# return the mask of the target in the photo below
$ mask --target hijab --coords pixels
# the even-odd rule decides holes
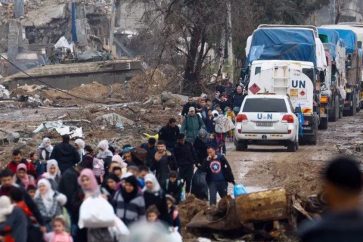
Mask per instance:
[[[46,165],[47,172],[43,174],[43,177],[50,179],[51,179],[55,180],[57,176],[60,176],[61,175],[60,170],[58,164],[58,162],[54,159],[52,159],[47,161],[47,167]],[[57,170],[56,174],[54,175],[50,173],[50,168],[53,166],[55,166]]]
[[[33,182],[31,178],[27,173],[27,168],[25,164],[21,163],[17,165],[17,167],[16,171],[19,171],[21,169],[25,170],[26,173],[24,177],[22,178],[17,177],[21,182],[25,188],[26,190],[27,188],[27,187],[33,183],[34,183],[34,180]]]
[[[143,190],[145,193],[145,191],[148,192],[153,192],[151,193],[159,192],[161,189],[160,185],[155,176],[155,175],[149,173],[149,174],[146,175],[144,179],[145,180],[145,184],[148,182],[152,182],[154,186],[152,190],[148,190],[146,185],[145,186]]]
[[[89,196],[97,195],[97,194],[99,191],[99,187],[95,176],[92,170],[87,168],[86,168],[82,170],[79,177],[78,178],[78,182],[86,196],[86,197]],[[84,176],[88,177],[90,180],[90,188],[88,189],[84,189],[84,188],[81,181]]]
[[[114,155],[112,158],[112,162],[116,162],[122,167],[120,168],[125,168],[127,167],[127,163],[124,161],[120,155]]]
[[[35,194],[35,198],[41,198],[46,209],[48,211],[50,210],[53,204],[54,194],[55,194],[54,190],[52,190],[49,180],[43,178],[39,180],[37,186],[38,184],[38,189],[37,189]],[[41,194],[40,191],[39,187],[40,185],[44,185],[46,187],[46,191],[45,194]]]
[[[109,144],[107,140],[104,140],[100,141],[97,147],[100,149],[97,155],[97,158],[103,159],[109,157],[109,156],[113,156],[112,152],[109,149]]]
[[[136,177],[132,175],[132,176],[127,177],[124,179],[125,183],[127,183],[131,184],[134,188],[134,190],[130,193],[126,192],[124,185],[121,189],[122,196],[125,202],[128,203],[137,196],[139,191],[137,178]]]
[[[75,140],[75,144],[77,144],[78,148],[78,150],[77,150],[81,158],[82,161],[82,158],[85,154],[85,149],[84,151],[85,145],[85,141],[82,139],[77,139]]]
[[[46,137],[46,138],[43,139],[41,145],[40,143],[39,149],[44,149],[49,152],[51,153],[53,149],[53,146],[51,145],[51,141],[50,139]]]

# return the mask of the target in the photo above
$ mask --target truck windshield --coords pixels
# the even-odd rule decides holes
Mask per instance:
[[[286,113],[287,111],[287,107],[284,99],[266,98],[250,98],[246,100],[246,101],[243,108],[243,112],[261,112],[280,113]]]

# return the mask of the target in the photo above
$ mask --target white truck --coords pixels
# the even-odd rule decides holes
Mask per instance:
[[[311,143],[316,144],[317,140],[317,135],[319,122],[319,118],[314,102],[315,89],[313,80],[315,75],[314,66],[311,62],[295,61],[273,60],[263,60],[259,61],[254,61],[250,68],[250,76],[248,88],[248,95],[254,95],[268,93],[289,96],[295,111],[302,113],[304,120],[301,126],[302,130],[300,132],[302,138]]]

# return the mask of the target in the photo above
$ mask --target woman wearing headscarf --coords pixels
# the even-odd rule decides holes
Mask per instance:
[[[111,202],[116,192],[119,188],[120,181],[121,181],[119,177],[116,175],[112,173],[109,173],[109,174],[105,176],[102,186],[102,193],[107,195],[108,201]]]
[[[58,190],[58,185],[60,181],[61,177],[61,174],[58,166],[58,162],[56,160],[52,159],[47,161],[47,172],[42,175],[42,178],[44,178],[48,179],[51,184],[52,189],[54,190]]]
[[[35,195],[34,200],[44,220],[47,231],[51,231],[52,229],[51,223],[53,218],[57,216],[62,214],[62,207],[67,201],[66,196],[60,193],[53,190],[50,183],[47,179],[42,178],[38,182],[38,188]]]
[[[76,139],[75,142],[75,146],[80,156],[80,161],[84,160],[83,159],[84,154],[85,156],[85,141],[82,139]]]
[[[45,171],[46,173],[46,163],[48,159],[49,161],[52,151],[53,151],[53,147],[51,144],[51,140],[47,137],[43,139],[42,142],[38,148],[38,153],[39,161],[37,165],[36,164],[36,169],[38,177],[44,173]]]
[[[160,220],[164,221],[166,223],[171,225],[171,219],[168,213],[168,210],[166,197],[164,192],[161,188],[159,183],[156,178],[153,174],[147,174],[145,177],[145,186],[143,190],[144,191],[145,207],[146,209],[153,205],[155,205],[158,209],[160,213]]]
[[[109,149],[109,144],[107,140],[103,140],[101,141],[100,141],[97,147],[98,149],[98,153],[96,157],[99,159],[102,159],[104,162],[104,170],[107,171],[109,166],[112,161],[113,154]]]
[[[133,223],[138,221],[145,216],[145,202],[141,192],[138,187],[138,182],[136,176],[129,176],[124,179],[124,184],[116,193],[113,199],[112,203],[116,212],[116,215],[128,226]]]
[[[35,186],[35,180],[33,176],[27,174],[27,168],[26,164],[20,163],[17,167],[15,176],[15,180],[16,184],[17,184],[25,189],[25,190],[31,185]]]
[[[86,168],[82,170],[78,179],[78,182],[81,187],[84,194],[84,199],[86,199],[90,197],[97,197],[101,195],[100,187],[99,186],[95,176],[92,170]],[[113,239],[108,229],[109,228],[87,228],[87,242],[92,242],[113,241]],[[101,207],[98,209],[102,209]]]

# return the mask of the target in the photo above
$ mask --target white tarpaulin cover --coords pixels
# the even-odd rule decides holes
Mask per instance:
[[[57,41],[57,43],[53,46],[56,48],[63,48],[70,49],[73,53],[73,45],[74,45],[73,43],[69,43],[67,39],[63,36]]]

